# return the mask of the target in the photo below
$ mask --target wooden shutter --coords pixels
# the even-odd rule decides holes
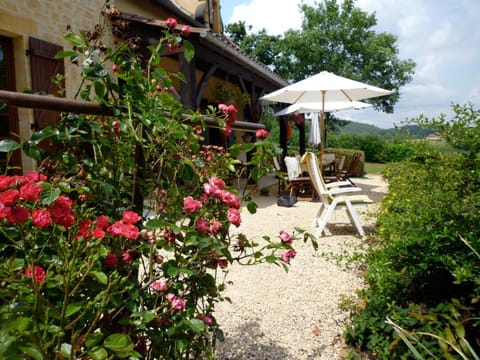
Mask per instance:
[[[31,74],[32,82],[32,92],[42,94],[50,94],[56,96],[65,96],[59,93],[59,89],[52,80],[57,74],[65,75],[64,59],[54,59],[56,53],[63,50],[61,46],[38,39],[30,37],[29,42],[29,48],[28,53],[30,57]],[[36,130],[39,130],[50,124],[58,122],[60,114],[59,112],[47,110],[34,110],[34,124]]]

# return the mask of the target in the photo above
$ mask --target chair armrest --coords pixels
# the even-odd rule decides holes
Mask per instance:
[[[355,187],[351,186],[349,187],[345,187],[330,189],[332,190],[327,191],[327,194],[331,195],[346,194],[344,193],[357,192],[362,191],[362,189],[358,187]]]
[[[325,184],[327,189],[334,187],[351,186],[352,186],[351,182],[347,181],[335,181],[333,182],[327,183]]]

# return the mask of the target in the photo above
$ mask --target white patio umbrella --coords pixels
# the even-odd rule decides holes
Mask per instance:
[[[352,101],[388,95],[393,92],[343,77],[334,74],[323,70],[322,72],[273,92],[262,97],[259,99],[264,100],[294,104],[294,103],[322,102],[320,129],[321,127],[321,155],[323,156],[325,133],[324,118],[325,108],[325,104],[331,102],[337,102]]]

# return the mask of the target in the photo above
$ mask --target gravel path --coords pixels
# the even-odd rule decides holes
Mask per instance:
[[[331,224],[327,226],[327,235],[318,240],[319,248],[316,253],[311,245],[298,241],[294,246],[298,255],[293,259],[288,274],[282,268],[274,265],[232,266],[227,277],[232,283],[223,294],[231,298],[232,303],[224,302],[217,306],[216,317],[224,332],[226,340],[222,343],[218,341],[216,355],[217,359],[310,359],[340,359],[345,347],[342,338],[342,333],[349,314],[338,307],[343,298],[353,295],[356,289],[362,286],[362,282],[353,268],[349,270],[326,259],[321,253],[340,254],[350,249],[360,242],[344,211],[337,211]],[[255,198],[259,206],[258,213],[252,216],[245,209],[242,213],[242,224],[239,231],[259,240],[264,235],[269,235],[272,239],[277,238],[280,230],[292,232],[296,226],[303,228],[313,233],[311,222],[319,206],[318,202],[299,201],[293,208],[277,207],[276,202],[276,187],[270,189],[271,196],[259,196]],[[372,175],[365,178],[355,179],[355,184],[360,187],[375,201],[380,201],[388,188],[379,176]],[[375,220],[366,213],[375,211],[379,204],[373,204],[365,211],[360,213],[366,232]]]

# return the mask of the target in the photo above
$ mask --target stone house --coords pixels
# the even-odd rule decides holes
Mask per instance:
[[[182,71],[187,79],[186,84],[175,83],[175,88],[185,108],[201,109],[209,104],[218,103],[217,89],[227,86],[244,95],[250,101],[240,104],[238,120],[256,123],[260,121],[261,109],[258,99],[262,95],[287,85],[287,81],[274,73],[265,65],[256,61],[244,53],[224,35],[219,0],[110,0],[110,4],[119,10],[119,14],[110,18],[111,22],[122,22],[128,32],[140,36],[144,47],[156,43],[161,29],[166,27],[166,20],[169,16],[177,19],[179,26],[188,25],[193,29],[188,39],[195,47],[195,58],[189,63],[184,61],[181,49],[166,56],[161,65],[172,72]],[[73,98],[80,84],[79,68],[67,61],[55,59],[54,55],[61,50],[69,50],[69,45],[64,39],[68,24],[74,31],[94,29],[106,0],[84,0],[80,1],[58,0],[3,0],[0,4],[0,90],[21,92],[27,89],[37,94],[49,94]],[[58,119],[58,113],[54,111],[31,109],[9,105],[0,109],[0,138],[27,138],[35,131]],[[239,141],[244,132],[240,130],[233,132],[229,139],[224,139],[217,129],[212,128],[204,135],[210,143],[226,144]],[[21,167],[24,172],[35,169],[36,163],[17,152],[12,159],[14,164]],[[52,76],[59,73],[64,75],[64,92],[59,93]],[[110,41],[114,41],[115,35],[109,34]]]

